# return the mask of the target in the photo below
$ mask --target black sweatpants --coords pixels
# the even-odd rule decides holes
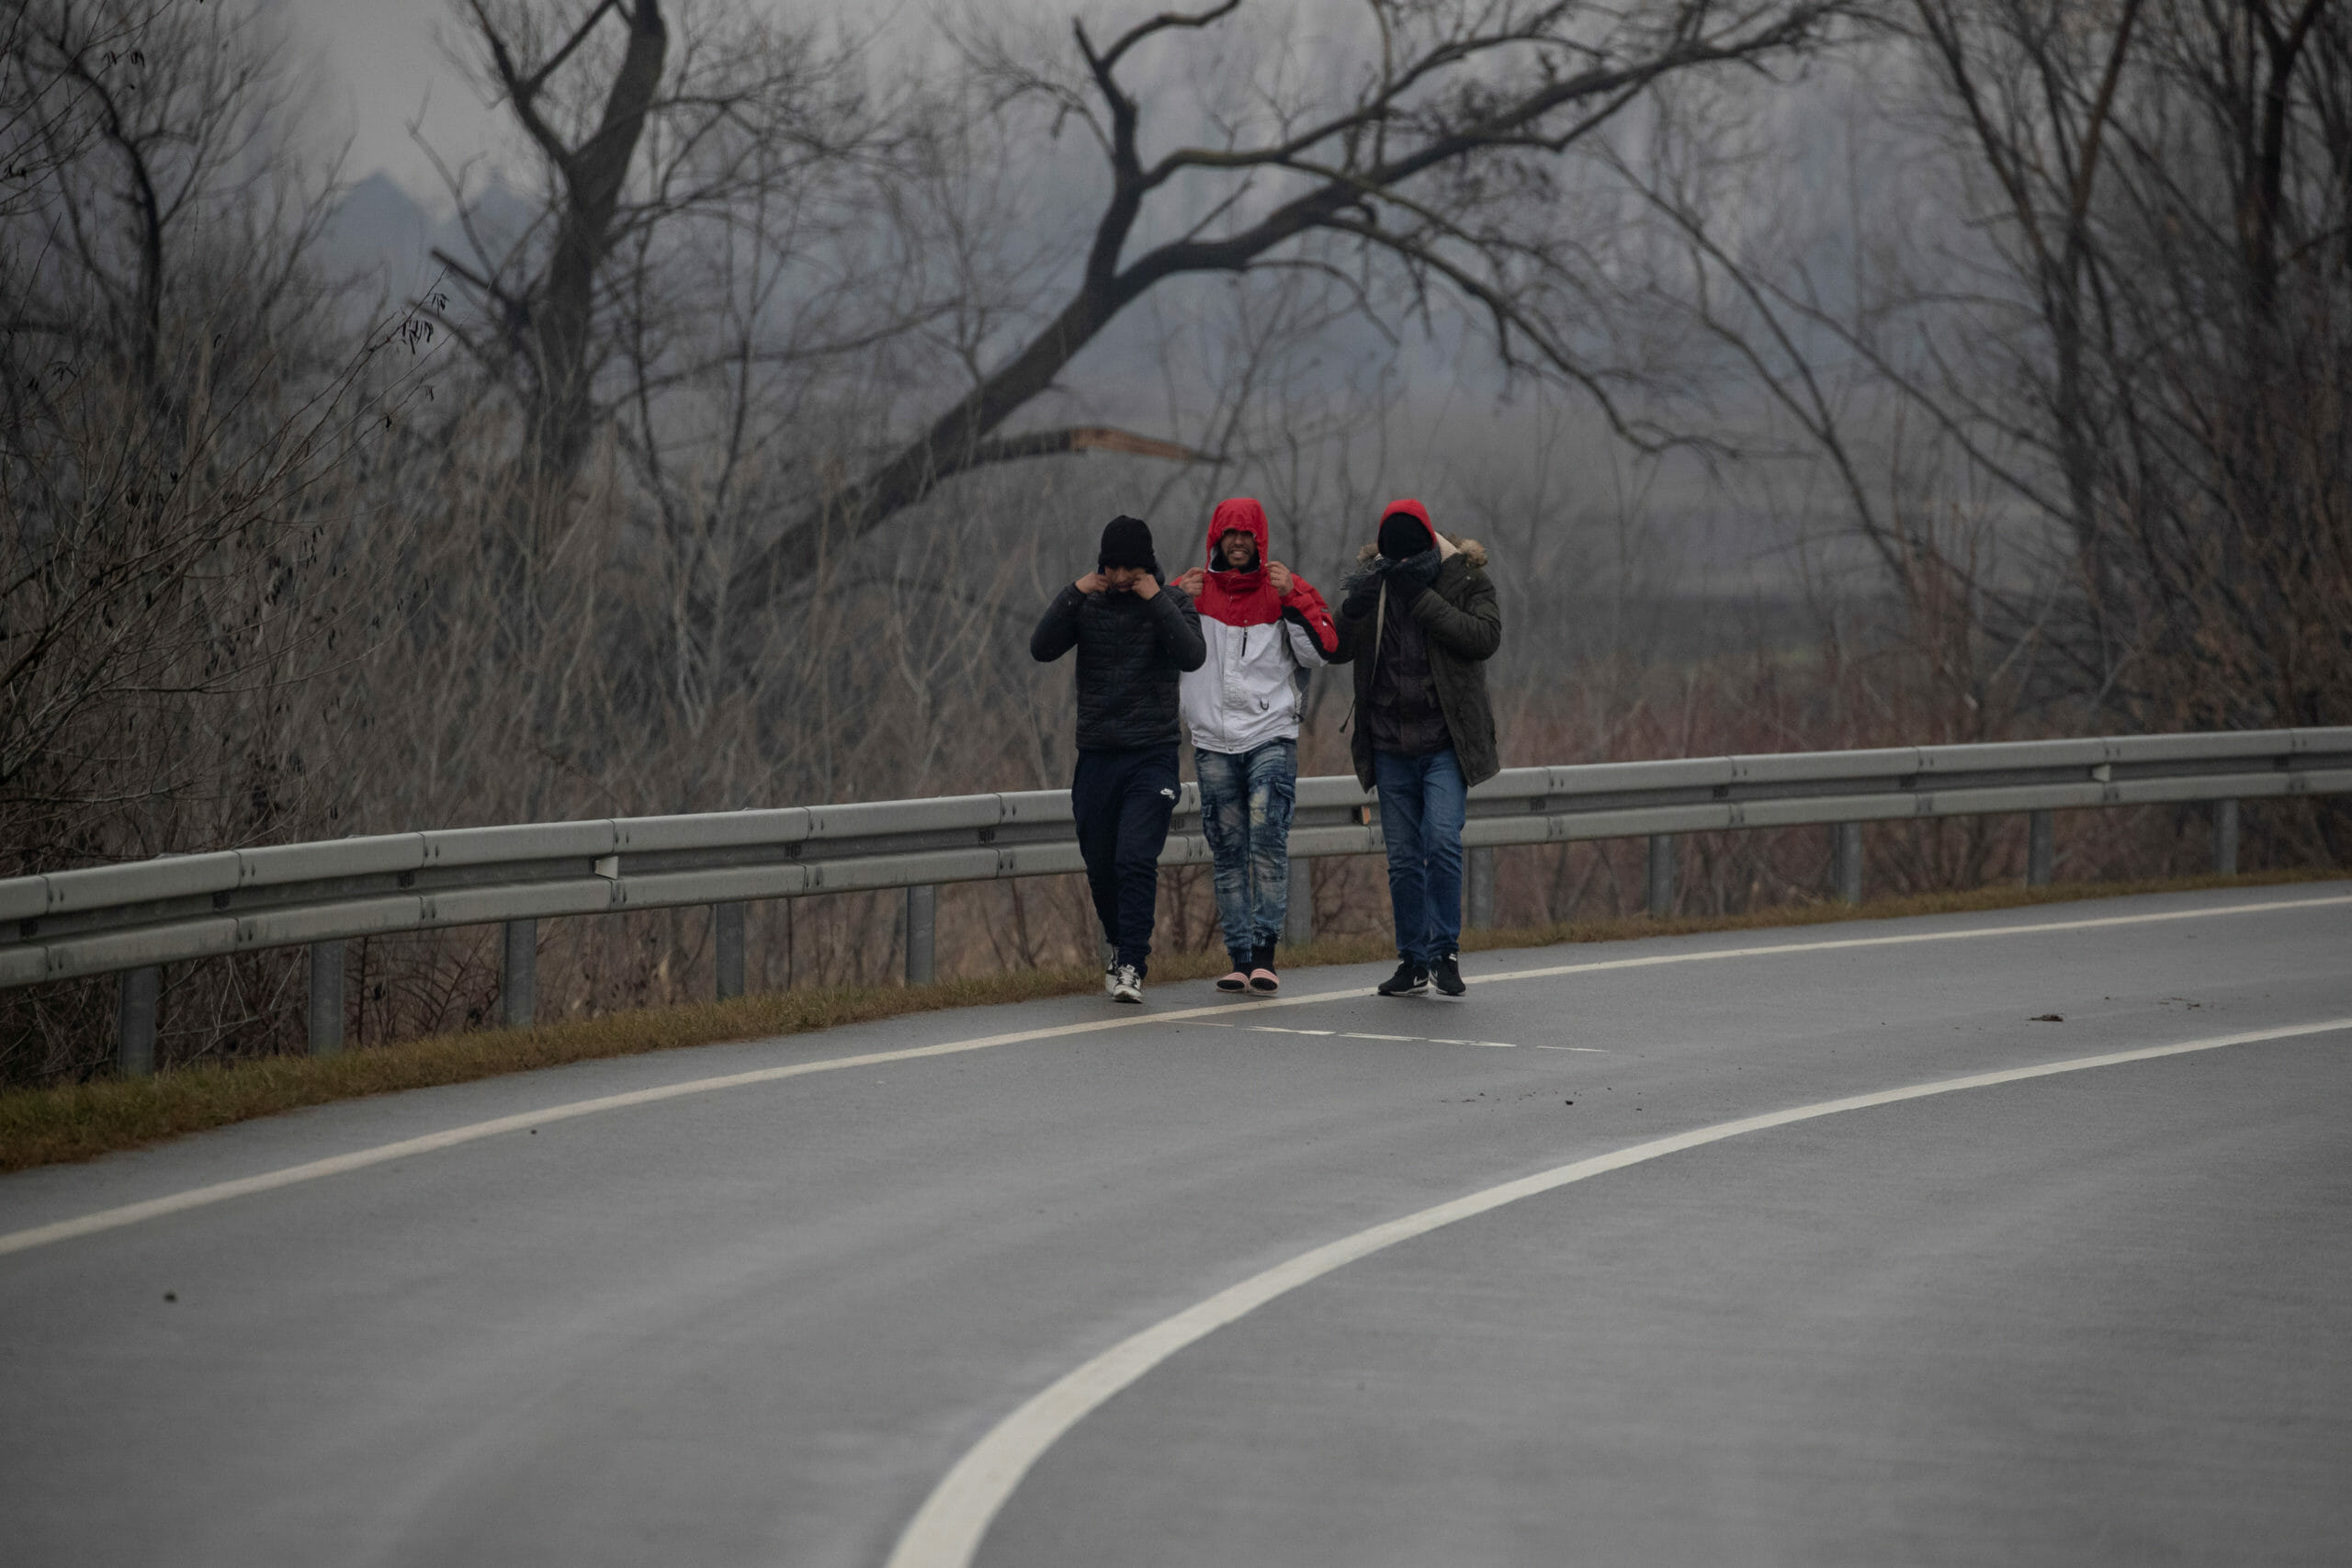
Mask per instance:
[[[1072,784],[1072,801],[1078,838],[1098,917],[1120,963],[1146,971],[1156,912],[1159,856],[1163,849],[1179,789],[1177,749],[1173,745],[1125,750],[1080,750]]]

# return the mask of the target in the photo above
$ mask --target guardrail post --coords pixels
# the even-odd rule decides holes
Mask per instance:
[[[745,906],[739,901],[713,905],[713,926],[717,998],[722,1001],[742,997],[745,987]]]
[[[536,1021],[536,919],[521,919],[503,923],[501,992],[503,1023],[510,1028],[528,1027]]]
[[[2029,814],[2029,840],[2026,879],[2029,886],[2044,886],[2052,883],[2054,866],[2053,818],[2051,811],[2038,810]]]
[[[1834,879],[1838,899],[1850,905],[1860,905],[1862,895],[1863,863],[1860,824],[1856,821],[1832,825]]]
[[[1464,882],[1465,924],[1472,929],[1491,929],[1494,923],[1496,897],[1497,852],[1493,846],[1473,847],[1466,852]]]
[[[153,1075],[162,970],[159,966],[149,966],[120,973],[118,982],[118,1071],[126,1077],[142,1077]]]
[[[2233,875],[2237,873],[2239,840],[2239,802],[2233,798],[2214,802],[2213,807],[2213,868],[2216,874]]]
[[[935,972],[935,935],[937,888],[934,885],[918,885],[906,887],[905,918],[905,982],[910,986],[933,984]]]
[[[1294,949],[1304,947],[1313,940],[1314,918],[1311,861],[1293,857],[1288,863],[1288,894],[1283,932],[1283,943]]]
[[[344,1041],[345,1006],[345,942],[339,939],[311,943],[309,949],[309,982],[307,1000],[307,1046],[310,1055],[318,1057],[339,1054]]]
[[[1648,911],[1653,919],[1664,919],[1671,912],[1674,900],[1675,867],[1675,840],[1673,835],[1655,834],[1648,839]]]

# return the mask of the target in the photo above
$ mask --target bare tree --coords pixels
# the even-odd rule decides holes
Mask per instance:
[[[1217,143],[1146,153],[1144,96],[1122,71],[1148,45],[1218,28],[1241,7],[1232,0],[1200,12],[1159,14],[1102,45],[1075,23],[1076,70],[1041,69],[984,38],[973,56],[1010,102],[1032,97],[1089,127],[1102,152],[1111,183],[1074,287],[1048,321],[1018,341],[956,402],[834,498],[798,515],[734,577],[729,592],[740,606],[761,604],[795,581],[822,536],[861,538],[927,494],[944,479],[1015,452],[993,433],[1044,390],[1122,310],[1171,279],[1278,266],[1317,267],[1361,290],[1402,289],[1399,309],[1427,310],[1433,298],[1453,298],[1487,322],[1504,362],[1562,376],[1589,390],[1630,432],[1608,389],[1616,369],[1594,355],[1579,283],[1579,244],[1547,220],[1563,189],[1560,164],[1657,84],[1689,73],[1801,61],[1854,8],[1839,0],[1679,0],[1627,6],[1476,0],[1412,5],[1368,0],[1363,14],[1370,51],[1356,89],[1330,96],[1267,81],[1263,114],[1225,125]],[[1130,254],[1139,235],[1175,231]]]
[[[216,378],[242,354],[266,352],[253,328],[288,307],[309,279],[308,253],[326,215],[335,166],[318,166],[297,151],[303,96],[281,36],[255,6],[183,0],[29,0],[17,11],[8,62],[9,224],[0,259],[0,329],[11,347],[10,394],[20,392],[31,366],[111,358],[159,396],[195,374]],[[182,362],[164,363],[175,343]]]
[[[2352,85],[2328,65],[2348,28],[2338,0],[2149,0],[2092,18],[2023,0],[1974,8],[1917,0],[1916,37],[2000,204],[1989,217],[2031,311],[2032,332],[1998,334],[2018,399],[1992,422],[1996,384],[1979,383],[1962,405],[1947,378],[1937,404],[2043,458],[2058,487],[2044,491],[2023,464],[2005,470],[2068,532],[2072,619],[2053,623],[2054,643],[2077,671],[2077,687],[2153,722],[2324,722],[2352,656],[2335,610],[2346,587],[2343,395],[2352,373],[2352,281],[2339,242],[2348,218],[2341,130],[2352,109]]]
[[[435,258],[476,297],[492,324],[487,333],[458,329],[468,348],[518,388],[524,406],[524,466],[539,486],[569,482],[592,434],[593,322],[600,269],[618,236],[623,192],[660,85],[671,39],[658,0],[596,0],[574,26],[551,33],[537,8],[466,0],[486,57],[485,70],[550,171],[553,232],[539,245],[497,256],[489,267],[436,251]],[[600,61],[610,77],[600,100],[549,90],[557,73],[599,36],[608,17],[622,29],[616,59]]]
[[[866,152],[878,119],[860,80],[855,47],[828,51],[810,35],[765,19],[660,0],[465,0],[480,78],[514,115],[547,171],[540,220],[520,236],[473,232],[470,255],[435,253],[472,302],[472,313],[437,312],[481,365],[514,393],[523,411],[524,468],[542,492],[571,482],[603,422],[616,412],[634,423],[633,451],[658,491],[650,409],[668,390],[728,374],[755,374],[779,358],[847,354],[872,342],[869,331],[780,333],[768,330],[786,303],[817,314],[846,299],[838,277],[829,298],[776,298],[787,265],[820,248],[838,224],[838,212],[818,210],[831,176]],[[445,171],[464,212],[462,179]]]
[[[179,744],[252,693],[300,676],[322,536],[303,537],[369,398],[370,356],[393,341],[388,333],[343,339],[311,310],[322,289],[306,259],[327,201],[331,174],[299,152],[300,103],[281,38],[254,8],[176,0],[111,0],[72,6],[41,1],[14,9],[5,68],[11,197],[0,209],[0,788],[13,858],[68,841],[102,857],[175,840],[174,802],[232,792],[231,778],[276,770],[284,751],[259,734],[243,749]],[[266,809],[231,832],[266,830],[277,814]]]
[[[40,205],[42,187],[76,152],[94,129],[88,116],[76,113],[76,85],[36,56],[44,33],[58,20],[47,8],[17,4],[0,21],[0,220],[18,217]],[[118,17],[110,28],[92,28],[88,39],[97,59],[123,56],[122,44],[133,35],[130,23]]]
[[[1632,175],[1689,257],[1680,306],[1715,337],[1785,423],[1809,440],[1953,679],[1954,697],[1989,707],[1996,697],[2154,728],[2341,723],[2352,681],[2352,258],[2343,240],[2352,220],[2352,10],[2337,0],[2129,0],[2094,8],[2045,0],[1912,0],[1869,64],[1906,96],[1875,122],[1907,150],[1911,206],[1853,175],[1854,243],[1828,265],[1821,244],[1760,245],[1754,197],[1721,163],[1726,141],[1695,111],[1680,146]],[[2341,855],[2352,828],[2324,808],[2304,849]]]

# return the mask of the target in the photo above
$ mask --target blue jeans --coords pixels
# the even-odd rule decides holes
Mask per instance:
[[[1411,758],[1377,750],[1374,751],[1374,774],[1386,852],[1396,948],[1400,958],[1426,965],[1439,956],[1457,951],[1461,926],[1464,855],[1462,838],[1466,811],[1466,790],[1453,750]]]
[[[1204,832],[1214,856],[1216,897],[1226,943],[1236,967],[1248,967],[1256,951],[1275,945],[1285,926],[1288,885],[1287,837],[1294,812],[1296,775],[1296,741],[1280,739],[1238,755],[1195,750]]]

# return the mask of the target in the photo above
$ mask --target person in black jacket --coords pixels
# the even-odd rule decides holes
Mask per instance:
[[[1078,757],[1071,789],[1078,835],[1095,906],[1114,957],[1105,977],[1105,991],[1116,1001],[1140,1003],[1155,917],[1159,858],[1178,796],[1179,687],[1181,675],[1203,665],[1206,652],[1196,609],[1182,590],[1163,585],[1147,524],[1122,514],[1103,529],[1096,569],[1060,592],[1031,637],[1032,658],[1048,663],[1077,648]]]

